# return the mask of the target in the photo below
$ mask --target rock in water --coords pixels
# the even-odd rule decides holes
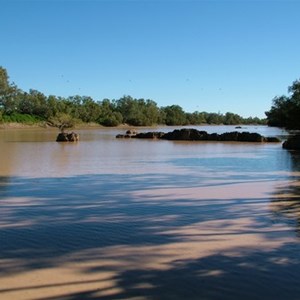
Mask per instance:
[[[288,138],[283,144],[283,148],[289,150],[300,150],[300,134],[293,136]]]
[[[73,132],[70,133],[66,133],[62,132],[64,133],[59,133],[56,139],[57,142],[75,142],[79,141],[79,136],[78,134]]]

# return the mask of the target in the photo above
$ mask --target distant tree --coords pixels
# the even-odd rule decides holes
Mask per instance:
[[[223,124],[228,125],[233,125],[240,124],[242,123],[242,119],[238,114],[230,113],[232,112],[227,112],[223,118]]]
[[[172,106],[167,106],[162,108],[163,111],[165,115],[165,121],[166,125],[185,125],[187,122],[186,115],[182,108],[178,105],[170,105]]]
[[[46,102],[47,108],[45,114],[45,118],[47,119],[56,115],[59,111],[58,102],[59,102],[59,98],[53,95],[49,95]]]
[[[97,121],[100,124],[104,126],[117,126],[121,124],[123,120],[123,116],[120,112],[116,111],[116,105],[115,101],[111,101],[108,99],[102,99],[104,100],[98,103],[100,107],[100,113],[99,117]]]
[[[123,97],[116,101],[116,110],[121,114],[123,118],[122,122],[124,123],[128,123],[133,119],[137,112],[137,106],[134,100],[131,96],[123,96]]]
[[[150,126],[157,123],[159,121],[160,113],[156,103],[153,100],[135,99],[130,96],[124,96],[116,101],[116,111],[122,115],[123,119],[123,123],[125,123],[136,126]]]
[[[23,114],[35,115],[40,117],[45,118],[47,111],[47,97],[42,93],[36,90],[30,89],[28,94],[27,92],[21,94],[18,106],[18,111]]]
[[[83,122],[96,122],[99,118],[101,111],[100,105],[94,101],[93,100],[91,97],[83,97],[81,104],[81,108],[80,112],[79,117]]]
[[[213,124],[218,125],[223,123],[223,116],[219,113],[209,113],[206,118],[207,123],[209,124]]]
[[[10,83],[9,81],[9,77],[7,73],[6,69],[0,66],[0,107],[2,110],[4,114],[10,114],[17,111],[18,109],[18,104],[20,91],[14,83]]]
[[[246,118],[243,118],[242,120],[242,124],[248,124],[263,125],[267,125],[267,119],[265,118],[266,119],[261,119],[257,117],[250,117]]]
[[[160,119],[160,111],[157,105],[157,103],[152,100],[148,99],[149,100],[143,101],[142,100],[143,112],[145,116],[145,125],[150,125],[158,124]]]
[[[192,113],[186,113],[186,117],[187,123],[193,125],[197,125],[201,124],[206,123],[206,121],[204,113],[201,113],[197,111],[196,111]]]

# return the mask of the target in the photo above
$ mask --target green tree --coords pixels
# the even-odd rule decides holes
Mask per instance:
[[[209,124],[213,124],[218,125],[223,123],[223,116],[219,113],[208,113],[207,117],[206,118],[207,123]]]
[[[29,93],[23,93],[20,97],[20,99],[18,105],[18,111],[23,114],[35,115],[44,118],[46,117],[47,107],[47,97],[42,93],[36,90],[30,89]]]
[[[101,108],[99,104],[94,101],[91,97],[83,97],[81,102],[81,106],[79,118],[84,122],[96,122],[99,118],[101,112]]]
[[[223,123],[226,125],[233,125],[240,124],[242,123],[242,119],[238,114],[230,113],[232,112],[227,112],[224,117]]]
[[[73,128],[78,122],[79,124],[79,120],[74,118],[71,116],[67,114],[59,112],[55,116],[51,117],[50,117],[48,121],[52,124],[52,126],[58,127],[63,133],[64,129],[71,128]]]
[[[265,113],[267,117],[267,122],[269,126],[285,127],[288,129],[300,129],[300,81],[298,80],[293,82],[293,84],[288,88],[288,92],[292,95],[288,96],[275,97],[272,101],[273,104],[270,110]]]
[[[3,111],[4,114],[10,114],[17,111],[18,109],[18,104],[20,91],[14,83],[10,83],[9,81],[9,77],[7,73],[6,69],[0,66],[0,107]]]
[[[172,126],[173,125],[185,125],[187,121],[186,119],[186,115],[182,108],[178,105],[170,105],[172,106],[167,106],[162,108],[163,113],[164,111],[165,117],[165,124],[168,125]]]
[[[206,123],[206,120],[204,114],[197,111],[196,111],[192,113],[186,113],[186,115],[187,123],[193,125],[197,125],[201,124]]]
[[[60,99],[53,95],[49,95],[51,96],[48,96],[46,104],[47,104],[47,108],[45,114],[46,119],[48,119],[56,115],[59,111],[59,103],[58,105],[59,100]]]
[[[121,124],[123,120],[123,116],[120,112],[116,111],[116,105],[115,101],[111,101],[108,99],[102,99],[104,100],[98,103],[100,107],[100,114],[97,121],[100,124],[104,126],[117,126]]]
[[[142,101],[142,104],[143,112],[145,116],[145,124],[143,125],[149,126],[160,123],[159,122],[160,115],[160,111],[158,107],[156,102],[152,100],[149,99],[145,101]]]
[[[130,122],[136,113],[137,111],[137,106],[134,100],[131,96],[123,96],[123,97],[116,101],[116,110],[121,114],[123,118],[122,122],[125,123],[130,123]]]
[[[123,119],[123,123],[127,123],[131,125],[138,126],[149,126],[158,123],[160,114],[159,109],[156,104],[153,100],[135,99],[130,96],[125,96],[116,101],[116,111],[122,115]]]

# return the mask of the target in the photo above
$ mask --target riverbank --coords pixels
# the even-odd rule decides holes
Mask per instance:
[[[72,129],[78,130],[83,129],[93,129],[91,128],[107,129],[111,128],[128,130],[126,129],[134,129],[138,131],[140,130],[152,128],[180,128],[193,127],[191,128],[198,127],[206,126],[213,127],[218,127],[222,126],[235,128],[238,129],[245,129],[250,126],[251,127],[255,126],[259,127],[263,126],[268,127],[267,125],[249,124],[238,125],[240,124],[233,125],[215,124],[209,124],[205,123],[194,125],[196,124],[179,125],[175,126],[171,125],[159,124],[148,126],[134,126],[126,123],[115,126],[104,126],[98,123],[91,122],[89,123],[79,123],[75,125]],[[43,121],[38,123],[30,124],[22,123],[18,122],[0,123],[0,129],[14,129],[41,128],[45,128],[47,129],[52,128],[56,128],[55,126],[51,126],[48,122]]]
[[[42,128],[49,129],[51,128],[56,129],[56,127],[52,126],[51,126],[45,122],[36,123],[34,124],[30,124],[14,122],[9,122],[11,123],[0,123],[0,129],[29,129]],[[97,123],[81,123],[83,124],[78,124],[72,129],[90,129],[94,128],[96,129],[109,128],[113,128],[128,129],[134,127],[127,124],[122,124],[115,127],[106,127]]]
[[[47,128],[46,124],[42,123],[30,124],[20,123],[14,122],[10,122],[12,123],[0,123],[0,129],[18,129],[39,128]]]

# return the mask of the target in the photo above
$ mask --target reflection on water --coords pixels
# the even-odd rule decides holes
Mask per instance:
[[[294,227],[299,237],[300,237],[300,153],[295,151],[287,151],[288,156],[290,161],[291,170],[295,172],[291,174],[291,179],[288,183],[277,188],[274,192],[274,196],[272,199],[272,208],[276,217],[276,220],[284,221],[291,226]]]
[[[52,130],[0,131],[0,299],[210,299],[298,299],[300,292],[300,240],[296,233],[299,229],[299,155],[283,150],[280,144],[251,144],[204,142],[179,142],[143,140],[118,140],[114,137],[120,131],[115,129],[80,130],[81,139],[79,143],[54,143],[57,132]],[[214,130],[225,130],[215,126]]]

